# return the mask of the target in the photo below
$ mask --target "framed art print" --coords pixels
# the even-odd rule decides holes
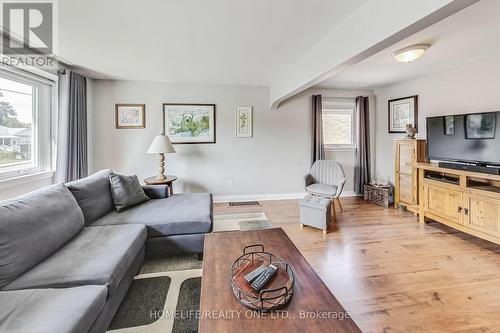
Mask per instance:
[[[145,104],[115,104],[115,127],[118,129],[141,129],[145,128]]]
[[[253,123],[252,106],[241,106],[236,108],[236,137],[243,138],[251,138],[253,135]]]
[[[406,133],[406,125],[411,124],[418,132],[418,95],[390,100],[388,102],[388,129],[389,133]]]
[[[189,144],[212,143],[216,143],[216,108],[215,104],[192,104],[170,103],[163,103],[163,116],[164,134],[168,136],[173,144]]]

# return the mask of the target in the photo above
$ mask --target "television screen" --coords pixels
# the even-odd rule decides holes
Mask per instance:
[[[500,165],[500,138],[498,137],[500,121],[496,121],[500,116],[500,112],[485,113],[431,117],[427,118],[427,135],[428,155],[429,159],[470,162],[478,162],[486,164],[491,164]]]

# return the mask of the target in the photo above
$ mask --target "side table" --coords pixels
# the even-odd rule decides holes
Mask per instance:
[[[157,176],[147,177],[144,181],[146,185],[167,185],[169,189],[169,194],[173,194],[173,182],[178,179],[177,178],[176,176],[170,175],[166,175],[166,179],[158,179]]]

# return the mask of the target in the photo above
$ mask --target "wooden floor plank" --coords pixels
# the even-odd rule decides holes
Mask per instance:
[[[392,208],[386,209],[366,203],[358,198],[341,199],[345,211],[338,213],[336,231],[323,236],[322,231],[309,227],[299,228],[299,210],[297,200],[265,201],[258,207],[230,207],[226,204],[214,204],[214,214],[253,212],[264,212],[275,226],[282,227],[313,268],[364,332],[500,332],[500,246],[458,231],[438,223],[418,224],[415,216],[411,213]]]

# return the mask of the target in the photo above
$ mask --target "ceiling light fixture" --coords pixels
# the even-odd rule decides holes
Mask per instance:
[[[429,47],[429,45],[421,44],[417,45],[413,45],[399,50],[394,53],[394,57],[397,61],[402,62],[410,63],[424,55],[424,54]]]

